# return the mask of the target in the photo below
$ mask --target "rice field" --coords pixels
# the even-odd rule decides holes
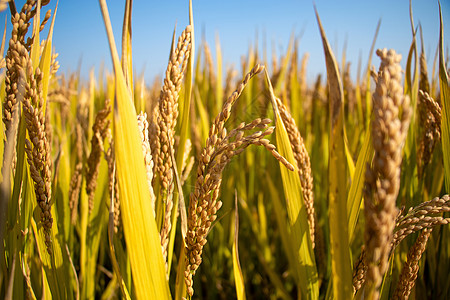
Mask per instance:
[[[131,29],[132,1],[126,0],[121,41],[115,41],[105,0],[99,0],[114,68],[82,80],[79,73],[62,73],[51,41],[58,9],[48,9],[49,0],[28,0],[22,8],[11,1],[0,1],[0,10],[11,10],[11,40],[3,38],[0,51],[0,98],[2,105],[1,139],[0,297],[7,299],[376,299],[450,299],[450,237],[450,110],[449,61],[444,52],[443,20],[441,13],[438,52],[425,54],[420,27],[415,27],[411,18],[412,38],[409,53],[401,55],[394,49],[371,49],[370,61],[358,63],[360,72],[353,81],[346,55],[335,57],[316,9],[316,19],[322,41],[326,74],[307,79],[308,55],[301,56],[296,38],[292,38],[285,53],[269,61],[252,48],[236,69],[222,70],[220,50],[213,60],[212,49],[196,37],[195,17],[189,0],[189,24],[181,25],[181,33],[174,33],[164,78],[148,82],[134,73]]]

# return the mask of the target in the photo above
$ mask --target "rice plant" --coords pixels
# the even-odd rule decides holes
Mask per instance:
[[[29,0],[20,8],[12,1],[0,1],[0,10],[11,10],[12,38],[1,43],[0,99],[2,103],[1,141],[0,296],[6,299],[233,299],[449,299],[450,171],[450,92],[444,48],[443,20],[441,15],[438,51],[431,69],[427,64],[422,38],[411,17],[413,36],[408,54],[403,56],[394,49],[371,49],[377,58],[369,60],[365,72],[353,83],[345,55],[339,63],[331,48],[316,9],[318,33],[322,41],[327,72],[308,85],[306,75],[308,56],[300,58],[298,44],[293,37],[285,54],[268,61],[251,48],[238,69],[230,69],[222,79],[222,61],[219,42],[214,63],[209,45],[195,39],[195,19],[190,0],[188,4],[189,24],[184,24],[181,33],[174,32],[164,79],[149,83],[133,73],[132,28],[132,1],[126,1],[119,54],[105,0],[99,0],[114,70],[103,70],[96,79],[93,72],[86,81],[76,73],[61,73],[51,40],[58,8],[48,9],[49,0]],[[406,69],[402,71],[401,60],[406,61]],[[48,36],[40,34],[48,27]]]

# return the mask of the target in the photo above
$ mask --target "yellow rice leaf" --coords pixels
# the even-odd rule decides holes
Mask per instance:
[[[367,130],[362,147],[358,155],[356,167],[348,195],[347,200],[348,225],[349,241],[353,239],[354,230],[355,230],[361,206],[363,198],[362,193],[364,185],[365,177],[365,172],[367,163],[370,162],[374,152],[373,147],[371,140],[371,130]]]
[[[33,71],[33,73],[39,64],[40,50],[40,16],[41,0],[38,0],[36,6],[36,14],[33,19],[33,31],[32,35],[33,41],[31,47],[30,54],[31,62],[32,60]]]
[[[441,121],[442,139],[442,147],[444,164],[445,184],[445,188],[448,193],[450,190],[450,123],[450,88],[448,80],[448,75],[446,71],[445,61],[444,54],[444,42],[443,21],[441,7],[439,2],[440,22],[439,47],[439,73],[440,95],[442,103],[442,117]]]
[[[132,5],[132,0],[128,0],[126,1],[122,33],[122,68],[127,85],[130,88],[132,100],[133,98],[133,80],[132,57],[132,34],[131,27]]]
[[[42,86],[44,102],[44,111],[47,103],[47,98],[50,76],[50,69],[52,57],[52,38],[54,26],[55,18],[57,10],[57,4],[55,10],[53,14],[52,20],[48,34],[47,40],[46,40],[42,55],[40,59],[39,66],[40,69],[43,73]]]
[[[349,241],[347,217],[347,170],[345,148],[344,109],[343,102],[344,98],[342,85],[337,64],[333,53],[328,42],[318,14],[317,9],[315,9],[317,19],[322,39],[325,54],[329,92],[330,118],[330,126],[329,171],[329,214],[331,253],[331,262],[333,278],[333,290],[335,299],[350,299],[352,296],[352,276],[351,263],[349,249]]]
[[[276,83],[274,87],[274,93],[278,95],[281,94],[282,89],[282,85],[285,81],[285,77],[287,72],[290,59],[294,45],[295,38],[294,31],[293,31],[290,38],[289,45],[281,65],[280,74]]]
[[[352,155],[349,148],[348,143],[345,127],[344,125],[343,129],[344,131],[344,139],[345,153],[347,165],[350,177],[352,180],[355,172],[355,166]]]
[[[101,7],[108,36],[114,68],[116,89],[113,118],[116,165],[116,169],[120,187],[121,212],[128,254],[130,259],[133,281],[136,293],[137,299],[170,299],[170,295],[161,248],[160,237],[156,227],[155,217],[151,207],[150,194],[148,187],[140,137],[136,120],[137,118],[132,99],[123,74],[115,44],[108,12],[105,1],[100,0]]]
[[[131,299],[128,291],[119,268],[119,264],[116,258],[116,253],[114,245],[114,198],[115,200],[114,192],[114,188],[110,199],[109,217],[108,222],[108,241],[109,247],[112,266],[120,286],[123,297],[128,300]],[[114,173],[115,175],[115,168]]]
[[[237,297],[238,300],[246,300],[245,291],[245,287],[244,280],[241,268],[239,259],[238,242],[239,220],[238,208],[237,201],[237,191],[235,197],[235,229],[232,248],[233,270],[234,277]]]
[[[416,108],[415,110],[417,100],[418,90],[418,69],[420,68],[415,67],[415,71],[413,79],[411,79],[411,75],[413,66],[413,56],[415,57],[414,64],[416,67],[418,64],[418,60],[416,48],[416,39],[414,35],[409,51],[406,64],[405,75],[404,90],[405,94],[409,96],[411,100],[411,104],[413,108],[412,113],[411,120],[408,133],[407,138],[404,149],[405,149],[406,157],[408,158],[413,155],[415,156],[415,128],[414,124],[415,122]],[[412,33],[415,34],[415,32]]]
[[[284,194],[285,194],[290,231],[290,247],[297,257],[295,263],[297,264],[290,267],[296,280],[302,296],[308,299],[318,299],[319,294],[318,287],[318,278],[314,255],[307,220],[306,209],[304,203],[299,175],[297,171],[289,171],[281,162],[280,165]],[[287,132],[282,120],[276,104],[275,97],[267,70],[265,69],[266,80],[268,84],[275,116],[276,118],[276,141],[278,152],[294,165],[295,161]]]

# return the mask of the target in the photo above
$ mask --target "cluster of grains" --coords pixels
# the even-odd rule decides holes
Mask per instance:
[[[30,168],[30,173],[35,185],[36,199],[41,210],[41,219],[44,230],[45,242],[49,254],[52,254],[51,245],[51,235],[50,233],[53,221],[51,213],[51,185],[52,181],[51,174],[52,163],[51,154],[51,145],[48,139],[48,132],[46,128],[46,119],[48,116],[45,111],[42,93],[42,79],[43,75],[37,67],[33,76],[33,68],[29,59],[26,69],[26,75],[21,71],[23,78],[28,77],[28,81],[24,82],[25,88],[25,94],[23,104],[23,109],[29,138],[25,142],[25,150],[27,154],[27,158]]]
[[[423,176],[424,168],[430,163],[432,154],[436,145],[440,141],[441,123],[441,109],[438,103],[431,98],[427,92],[420,90],[419,93],[419,103],[420,127],[422,130],[422,136],[417,151],[419,170],[418,168],[419,176]]]
[[[194,192],[190,194],[188,216],[188,228],[186,236],[186,257],[185,280],[188,294],[193,296],[193,277],[202,260],[201,256],[203,248],[207,241],[206,236],[217,217],[217,212],[223,204],[218,198],[222,178],[222,171],[233,157],[241,153],[251,144],[264,146],[268,150],[281,162],[291,170],[295,170],[293,166],[288,163],[285,158],[280,155],[265,137],[273,132],[274,127],[268,127],[270,119],[257,119],[250,123],[242,123],[236,128],[227,133],[225,122],[229,119],[232,107],[250,79],[263,70],[262,66],[256,65],[245,77],[238,87],[224,104],[222,110],[211,126],[205,148],[202,150],[197,171],[197,178],[195,183]],[[262,129],[246,136],[245,132],[254,129]]]
[[[114,211],[114,230],[116,234],[120,232],[121,226],[120,210],[120,206],[119,187],[117,177],[115,170],[114,142],[113,141],[111,132],[109,130],[107,138],[109,142],[110,147],[108,149],[105,153],[105,158],[107,162],[108,166],[109,192],[110,197],[113,199]]]
[[[408,299],[412,289],[414,287],[417,277],[419,266],[418,264],[421,257],[426,248],[427,241],[431,233],[432,229],[425,228],[422,232],[417,239],[415,243],[409,251],[407,258],[407,260],[404,265],[401,272],[400,277],[393,295],[392,299]]]
[[[399,244],[404,239],[409,235],[424,229],[430,229],[440,225],[446,225],[450,223],[450,218],[446,218],[442,216],[443,213],[450,212],[450,199],[449,195],[445,195],[441,198],[437,197],[429,201],[422,203],[415,207],[409,209],[407,213],[398,215],[396,219],[394,232],[390,248],[392,253]],[[366,277],[367,265],[365,260],[366,250],[363,248],[357,264],[356,262],[354,266],[353,279],[353,285],[355,293],[360,288],[365,281]]]
[[[286,107],[280,99],[276,98],[276,100],[282,120],[286,128],[295,160],[296,160],[299,176],[301,183],[304,202],[306,207],[311,238],[313,249],[315,245],[315,214],[314,205],[313,182],[313,176],[312,176],[310,159],[303,140],[294,119]]]
[[[445,195],[441,198],[437,197],[429,201],[420,204],[414,208],[410,208],[408,212],[404,215],[400,215],[397,219],[396,225],[393,237],[393,249],[408,235],[423,229],[426,228],[432,228],[439,225],[445,225],[450,223],[450,218],[444,218],[441,214],[446,212],[450,212],[450,199],[449,195]]]
[[[152,184],[153,174],[153,163],[148,135],[148,127],[149,125],[147,119],[147,115],[145,112],[141,112],[137,117],[137,121],[140,135],[142,143],[142,148],[147,175],[147,181],[148,183],[153,211],[155,214],[155,196],[153,190]]]
[[[79,197],[81,190],[83,178],[83,163],[84,159],[83,155],[84,151],[83,152],[84,145],[83,141],[85,141],[84,136],[84,132],[81,124],[88,123],[84,116],[84,114],[80,112],[84,109],[81,108],[88,106],[82,103],[78,103],[77,108],[77,112],[75,130],[75,154],[77,165],[76,163],[75,169],[70,182],[69,191],[69,205],[71,212],[71,223],[75,226],[78,216],[78,207]],[[70,102],[69,89],[65,87],[57,91],[51,95],[55,99],[61,99],[63,104],[64,103]],[[62,114],[62,118],[66,117],[68,113],[68,104],[63,105]]]
[[[109,114],[111,110],[110,100],[108,98],[105,102],[105,108],[104,108],[98,112],[94,123],[92,128],[93,134],[91,141],[91,151],[89,156],[87,160],[86,171],[86,192],[88,196],[89,206],[89,212],[91,212],[94,206],[94,202],[95,190],[97,185],[97,181],[100,163],[101,156],[104,151],[104,144],[103,142],[107,136],[109,131],[110,120],[107,119]]]
[[[54,77],[59,69],[60,68],[59,61],[58,63],[57,58],[59,55],[58,53],[54,53],[52,54],[50,70],[51,77]]]
[[[166,72],[164,82],[156,111],[156,121],[155,125],[156,137],[155,145],[152,145],[153,157],[155,160],[156,173],[159,175],[163,189],[168,190],[173,179],[171,153],[169,153],[169,144],[174,145],[175,130],[178,114],[178,95],[181,88],[182,80],[190,53],[191,45],[191,27],[189,24],[178,39],[177,46],[171,56]]]
[[[192,28],[189,24],[179,37],[178,42],[171,55],[165,75],[164,84],[161,91],[158,103],[154,111],[154,122],[153,122],[150,135],[155,138],[152,142],[151,148],[155,165],[155,169],[154,173],[158,175],[160,185],[158,199],[162,199],[165,207],[164,212],[164,219],[160,235],[163,255],[165,262],[167,255],[167,250],[169,233],[171,228],[171,213],[173,205],[172,196],[172,192],[174,187],[173,172],[172,168],[173,164],[172,157],[174,157],[175,128],[178,115],[178,98],[181,87],[183,77],[190,54],[191,46],[191,32]]]
[[[378,299],[378,289],[388,265],[388,260],[395,222],[398,211],[395,204],[400,185],[400,169],[402,157],[402,148],[408,129],[411,112],[408,96],[404,96],[401,81],[401,68],[399,63],[402,57],[393,50],[377,50],[377,55],[381,58],[381,62],[378,74],[376,89],[373,95],[373,107],[372,134],[375,153],[372,165],[367,167],[364,192],[365,198],[365,218],[366,222],[365,233],[365,239],[367,271],[367,289],[369,298]]]
[[[18,108],[18,94],[23,92],[23,110],[29,138],[25,142],[25,150],[30,168],[31,176],[35,184],[35,191],[38,204],[41,209],[41,219],[48,253],[52,254],[51,245],[51,230],[53,219],[51,213],[51,171],[52,165],[51,154],[50,127],[42,93],[42,83],[43,75],[38,67],[34,71],[29,53],[33,38],[29,38],[25,43],[25,37],[31,24],[31,19],[36,15],[36,1],[27,0],[18,14],[14,2],[10,3],[12,30],[11,37],[4,63],[6,68],[5,85],[5,100],[3,104],[3,121],[7,133],[12,125],[12,117]],[[43,29],[52,12],[47,12],[41,27]],[[15,171],[15,153],[10,170]],[[42,6],[48,4],[49,1],[43,1]]]
[[[421,90],[428,93],[430,92],[430,87],[428,79],[428,72],[427,68],[426,57],[424,52],[422,48],[419,62],[420,64],[420,69],[419,86],[419,90]],[[421,115],[418,116],[421,117]]]
[[[358,259],[354,264],[353,279],[352,277],[353,290],[354,294],[360,289],[365,281],[365,277],[367,269],[367,265],[365,263],[365,248],[363,244],[361,251],[361,253]]]
[[[69,205],[71,212],[71,221],[72,225],[75,225],[77,220],[78,214],[78,205],[79,195],[81,190],[83,169],[83,165],[80,161],[75,167],[74,173],[71,179],[69,189]]]
[[[25,3],[24,8],[20,14],[16,14],[12,16],[11,20],[13,27],[8,49],[5,58],[6,71],[5,82],[5,100],[3,103],[3,120],[5,127],[5,131],[7,132],[11,126],[13,113],[17,108],[17,98],[20,73],[21,69],[25,68],[29,59],[28,49],[25,45],[24,38],[30,25],[29,23],[31,18],[31,6]],[[15,170],[15,153],[14,156],[12,170]],[[9,141],[5,141],[6,144]]]

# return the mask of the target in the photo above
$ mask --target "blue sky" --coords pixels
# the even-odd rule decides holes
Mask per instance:
[[[269,57],[273,48],[278,55],[286,51],[291,33],[301,37],[299,44],[300,55],[309,52],[308,79],[313,80],[318,73],[325,73],[325,64],[322,46],[313,6],[313,0],[284,1],[250,0],[233,1],[217,1],[193,0],[196,46],[199,46],[203,36],[212,48],[213,56],[216,36],[219,36],[225,69],[229,66],[239,67],[242,56],[247,54],[250,43],[254,45],[257,38],[260,52],[263,48],[265,39]],[[375,48],[392,48],[403,55],[403,67],[412,39],[409,17],[409,0],[389,0],[371,1],[343,0],[339,1],[323,0],[316,0],[316,5],[329,41],[336,55],[340,61],[345,42],[347,46],[347,60],[352,62],[353,76],[360,56],[365,67],[378,20],[381,18],[381,26]],[[60,0],[56,17],[53,44],[58,53],[61,67],[60,72],[75,71],[81,61],[81,75],[86,78],[93,67],[97,73],[102,63],[111,71],[111,60],[103,22],[98,1],[92,0],[71,1],[67,0]],[[163,75],[166,65],[174,26],[177,22],[177,37],[188,22],[188,0],[156,1],[134,0],[132,16],[133,42],[133,62],[136,73],[144,72],[148,84],[157,75]],[[425,46],[430,72],[438,41],[439,23],[437,0],[412,0],[415,26],[420,22],[423,30]],[[119,44],[123,19],[124,1],[107,0],[117,44]],[[441,0],[445,29],[445,47],[447,52],[450,39],[450,0]],[[9,21],[9,11],[0,13],[2,20],[6,14]],[[12,27],[8,22],[7,29],[7,39]],[[373,65],[378,66],[379,60],[374,56]],[[24,1],[16,1],[17,7],[21,7]],[[49,6],[53,8],[57,2],[52,0]],[[3,33],[3,20],[0,28]]]

